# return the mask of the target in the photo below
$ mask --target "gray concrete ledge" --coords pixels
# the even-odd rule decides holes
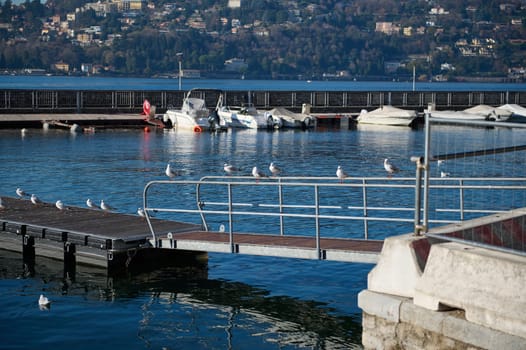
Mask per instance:
[[[464,318],[464,314],[461,310],[439,311],[434,311],[415,305],[411,299],[365,290],[358,295],[358,304],[364,313],[364,330],[363,343],[366,349],[377,348],[396,348],[400,349],[427,348],[441,349],[447,344],[447,348],[456,349],[491,349],[524,350],[526,346],[526,338],[506,333],[470,322]],[[406,332],[414,334],[415,339],[410,340],[400,335]],[[423,332],[430,332],[426,336],[422,336]],[[372,319],[367,316],[372,316],[379,319]]]

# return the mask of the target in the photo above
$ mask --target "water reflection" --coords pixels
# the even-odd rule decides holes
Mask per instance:
[[[360,344],[361,334],[360,315],[335,315],[333,310],[324,303],[311,300],[302,300],[282,295],[273,295],[267,290],[242,283],[204,278],[194,270],[168,268],[146,273],[116,277],[108,277],[103,270],[80,265],[74,275],[64,271],[62,262],[39,257],[33,267],[22,266],[21,254],[0,250],[0,284],[5,286],[10,299],[25,297],[35,298],[44,291],[54,302],[54,307],[49,312],[62,315],[55,325],[56,329],[64,329],[62,322],[70,322],[67,313],[74,315],[82,311],[83,317],[91,319],[94,324],[101,322],[97,315],[107,308],[111,309],[115,321],[126,324],[123,314],[131,321],[135,320],[136,334],[146,346],[154,348],[263,348],[294,347],[348,349]],[[131,339],[122,339],[122,344],[134,347],[135,341]],[[112,331],[114,337],[122,337],[120,327],[115,327]],[[33,272],[27,273],[28,268]]]

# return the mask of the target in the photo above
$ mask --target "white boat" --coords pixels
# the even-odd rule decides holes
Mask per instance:
[[[259,111],[250,103],[242,106],[227,106],[223,105],[223,97],[220,96],[216,110],[220,118],[225,121],[226,125],[233,128],[240,128],[259,129],[268,128],[272,126],[269,122],[272,123],[272,119],[269,119],[267,115]]]
[[[183,101],[182,109],[168,108],[163,117],[164,123],[171,122],[173,128],[180,130],[191,130],[195,132],[225,130],[227,126],[225,121],[220,118],[217,114],[211,113],[209,109],[206,107],[205,100],[197,97],[192,97],[192,93],[197,89],[193,89],[188,92]]]
[[[359,124],[374,124],[379,125],[402,126],[411,126],[417,117],[416,111],[412,110],[407,110],[395,107],[389,105],[387,106],[383,106],[371,111],[363,110],[361,112],[356,119]]]
[[[485,104],[481,104],[476,106],[465,109],[464,112],[471,113],[487,115],[485,120],[492,121],[505,121],[509,119],[512,113],[505,109],[498,107],[493,107]]]
[[[315,118],[310,115],[302,113],[296,113],[284,108],[279,107],[271,110],[267,111],[267,114],[272,117],[274,126],[276,128],[300,128],[305,129],[309,128],[314,127],[315,123]]]
[[[444,110],[438,111],[434,109],[434,104],[430,104],[424,112],[435,118],[457,120],[480,121],[495,121],[499,122],[508,120],[511,114],[507,111],[503,109],[489,106],[487,105],[479,105],[462,110]]]
[[[522,123],[526,122],[526,108],[523,107],[517,104],[507,104],[500,106],[499,109],[505,110],[512,113],[508,121],[513,122],[517,122]]]

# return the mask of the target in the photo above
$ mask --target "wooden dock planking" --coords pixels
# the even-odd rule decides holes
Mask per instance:
[[[44,203],[36,205],[32,204],[29,199],[20,199],[3,197],[3,201],[6,208],[0,211],[0,221],[15,222],[30,226],[48,228],[69,232],[79,233],[111,239],[118,239],[127,240],[139,238],[149,238],[151,234],[146,220],[136,215],[107,212],[97,209],[91,209],[65,205],[67,209],[61,210],[57,209],[54,203]],[[199,229],[200,225],[164,220],[152,219],[152,225],[160,232],[164,232]]]
[[[318,258],[315,237],[280,235],[245,233],[233,233],[234,250],[239,253],[261,255],[280,256],[313,259]],[[383,240],[370,240],[335,238],[320,238],[320,249],[322,253],[322,259],[352,262],[374,263],[383,248]],[[196,250],[201,250],[221,252],[227,252],[230,247],[230,237],[228,233],[223,232],[195,231],[197,232],[174,233],[171,240],[165,234],[158,237],[162,247],[167,247],[183,250],[190,247]]]

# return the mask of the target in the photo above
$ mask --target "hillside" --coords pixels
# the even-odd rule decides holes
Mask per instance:
[[[526,5],[522,0],[498,1],[444,1],[412,0],[404,1],[382,0],[375,2],[364,0],[342,1],[243,0],[157,1],[123,0],[89,3],[79,0],[49,0],[43,5],[37,0],[16,5],[7,0],[0,6],[0,69],[7,71],[38,68],[50,72],[68,74],[100,74],[150,76],[178,75],[179,59],[186,75],[258,78],[317,79],[408,79],[415,72],[420,80],[440,79],[449,80],[470,78],[519,81],[524,79],[526,62]]]

